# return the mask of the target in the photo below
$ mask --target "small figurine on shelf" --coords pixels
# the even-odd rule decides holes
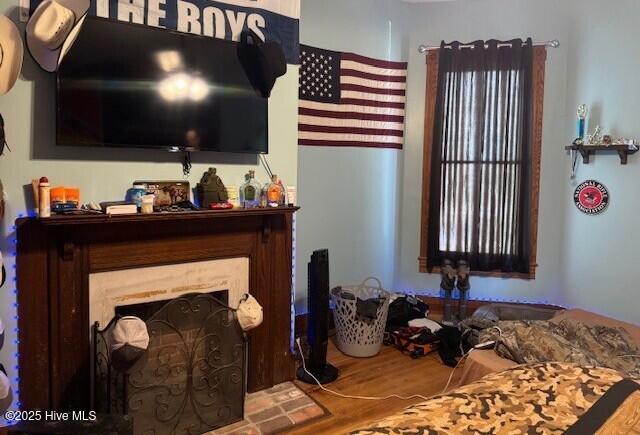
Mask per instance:
[[[593,132],[587,135],[587,144],[590,145],[597,145],[601,144],[603,139],[602,134],[602,129],[599,125],[597,126],[596,126]]]
[[[577,138],[584,139],[585,131],[585,125],[587,113],[587,107],[584,103],[578,106],[577,115],[578,120],[577,121]]]
[[[220,177],[216,173],[216,168],[209,168],[209,170],[203,174],[203,176],[197,186],[197,190],[200,197],[200,206],[206,209],[210,208],[211,204],[222,203],[226,203],[228,199],[227,191]]]

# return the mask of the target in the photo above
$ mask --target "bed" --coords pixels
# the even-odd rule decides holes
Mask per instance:
[[[517,366],[502,372],[489,375],[480,380],[407,408],[399,413],[383,419],[365,428],[351,432],[356,435],[391,434],[404,434],[543,433],[547,434],[622,433],[639,433],[640,423],[640,380],[625,379],[621,373],[611,369],[552,362]],[[622,425],[626,425],[625,431],[620,432]]]
[[[462,367],[462,373],[460,381],[458,385],[465,385],[475,381],[489,374],[499,372],[518,365],[516,362],[500,357],[492,350],[477,350],[470,354]],[[558,312],[551,320],[557,322],[567,319],[577,320],[588,325],[599,325],[623,328],[632,338],[638,347],[640,347],[640,327],[632,324],[620,321],[583,310],[579,309],[571,309]]]

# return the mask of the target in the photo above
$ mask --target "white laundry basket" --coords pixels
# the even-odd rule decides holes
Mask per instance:
[[[356,357],[369,357],[378,354],[382,345],[390,300],[390,294],[382,288],[382,284],[377,278],[369,277],[360,286],[346,286],[334,288],[331,293],[334,304],[334,317],[336,332],[335,340],[338,348],[345,354]],[[366,300],[373,298],[382,298],[384,302],[379,306],[376,319],[368,319],[357,315],[357,299]],[[371,279],[377,283],[377,287],[366,286]],[[353,299],[345,298],[343,294],[353,294]]]

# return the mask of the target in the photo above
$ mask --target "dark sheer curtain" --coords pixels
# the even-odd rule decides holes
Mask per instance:
[[[428,266],[439,266],[444,259],[467,259],[473,270],[529,273],[531,164],[532,144],[532,84],[533,50],[531,39],[524,41],[517,39],[510,41],[477,41],[472,44],[442,43],[439,54],[438,89],[432,150],[431,184],[430,188]]]

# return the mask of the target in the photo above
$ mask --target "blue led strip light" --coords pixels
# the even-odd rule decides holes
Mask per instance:
[[[19,388],[20,384],[20,380],[19,375],[20,371],[19,362],[19,352],[17,348],[19,346],[18,309],[17,294],[18,296],[17,279],[17,267],[16,263],[17,255],[17,238],[10,239],[10,247],[12,244],[12,250],[9,255],[13,258],[13,263],[10,268],[5,264],[8,274],[12,273],[12,277],[8,281],[13,283],[13,288],[12,292],[14,300],[12,305],[15,311],[13,317],[16,326],[11,330],[15,335],[13,343],[16,347],[16,351],[13,355],[15,361],[14,365],[8,364],[4,365],[8,368],[14,368],[15,376],[12,380],[14,385],[12,387],[14,399],[13,406],[19,409],[22,407],[19,396],[20,392]],[[12,225],[11,228],[12,233],[16,233],[17,229],[16,225]],[[16,422],[10,420],[5,421],[10,425]],[[22,213],[17,216],[20,218],[26,216]],[[5,334],[10,331],[5,329]]]
[[[17,235],[17,227],[13,224],[12,229],[16,237],[13,241],[14,245],[14,249],[13,255],[14,261],[13,268],[14,296],[16,300],[14,307],[15,307],[15,313],[14,317],[15,325],[14,331],[16,335],[15,344],[17,349],[14,355],[15,359],[15,376],[14,380],[16,385],[14,390],[15,398],[15,406],[19,409],[21,409],[22,405],[19,398],[20,390],[19,392],[20,380],[19,375],[20,371],[19,362],[19,352],[18,348],[19,344],[19,333],[18,320],[19,322],[17,295],[18,295],[17,280],[17,248],[18,244]],[[20,213],[17,218],[23,218],[24,214]]]
[[[292,273],[291,296],[290,314],[291,316],[290,343],[290,348],[292,353],[295,354],[294,344],[295,340],[295,300],[296,278],[296,217],[294,212],[292,219]]]
[[[546,300],[542,301],[534,301],[514,299],[498,298],[493,298],[485,297],[481,296],[472,298],[469,292],[469,301],[479,301],[486,302],[507,303],[530,304],[535,304],[550,305],[559,306],[556,304]],[[424,291],[417,290],[413,289],[406,289],[402,293],[420,296],[439,298],[442,298],[444,294],[441,292],[435,292],[430,290]],[[453,293],[454,299],[458,299],[459,292],[455,291]]]

